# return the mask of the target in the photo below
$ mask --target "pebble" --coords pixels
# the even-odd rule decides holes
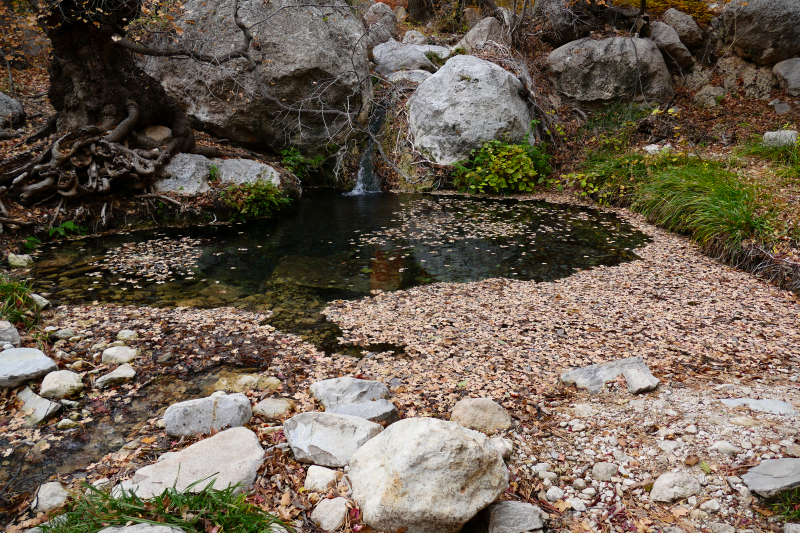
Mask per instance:
[[[553,486],[548,489],[546,493],[546,497],[548,501],[554,502],[560,499],[564,496],[564,491],[558,487]]]

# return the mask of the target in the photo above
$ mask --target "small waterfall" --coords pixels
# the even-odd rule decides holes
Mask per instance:
[[[370,137],[360,162],[357,177],[356,184],[352,191],[345,193],[345,196],[358,196],[377,193],[381,193],[381,185],[373,172],[374,141]],[[373,135],[377,134],[382,126],[386,111],[379,107],[376,111],[369,125],[369,130]]]

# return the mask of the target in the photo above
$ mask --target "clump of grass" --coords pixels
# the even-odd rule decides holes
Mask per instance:
[[[32,329],[39,323],[41,316],[41,312],[39,308],[35,303],[31,296],[31,289],[27,284],[0,276],[0,318],[9,322],[28,331]]]
[[[772,505],[773,511],[784,518],[788,522],[793,522],[800,521],[800,488],[795,488],[795,489],[783,492],[777,496],[777,500]]]
[[[752,157],[777,164],[779,174],[790,178],[800,178],[800,140],[794,144],[786,144],[779,146],[773,146],[764,144],[760,138],[756,137],[737,150],[738,155]]]
[[[213,480],[197,493],[190,492],[202,479],[181,492],[173,487],[165,489],[163,493],[145,501],[131,491],[121,490],[119,494],[109,494],[88,484],[83,484],[89,493],[70,503],[64,513],[52,520],[49,526],[41,526],[45,533],[95,533],[106,527],[117,527],[139,523],[177,527],[188,533],[247,533],[292,532],[293,530],[274,516],[247,502],[245,494],[237,493],[237,485],[220,491],[212,488]]]

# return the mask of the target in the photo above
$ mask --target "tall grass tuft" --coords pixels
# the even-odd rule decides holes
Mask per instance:
[[[31,297],[31,292],[30,287],[23,282],[9,279],[0,275],[0,318],[9,322],[28,331],[35,327],[39,323],[41,316],[40,310]]]
[[[779,146],[772,146],[764,144],[760,137],[755,137],[736,151],[739,155],[751,157],[778,164],[778,174],[784,177],[791,178],[800,179],[800,140],[794,144],[787,144]]]

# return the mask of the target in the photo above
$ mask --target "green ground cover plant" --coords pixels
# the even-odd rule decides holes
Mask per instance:
[[[231,219],[236,220],[243,220],[253,218],[262,218],[272,216],[291,204],[291,200],[283,195],[271,182],[258,181],[253,183],[238,185],[232,185],[223,191],[220,197],[221,201],[232,210]]]
[[[32,329],[39,323],[41,316],[40,310],[31,297],[31,289],[26,283],[10,279],[0,275],[0,318],[9,322],[28,331]]]
[[[480,149],[472,150],[470,160],[455,163],[454,182],[455,187],[463,192],[477,193],[510,194],[530,192],[537,183],[541,183],[545,176],[551,171],[544,145],[534,146],[527,144],[512,144],[499,140],[486,141]]]

